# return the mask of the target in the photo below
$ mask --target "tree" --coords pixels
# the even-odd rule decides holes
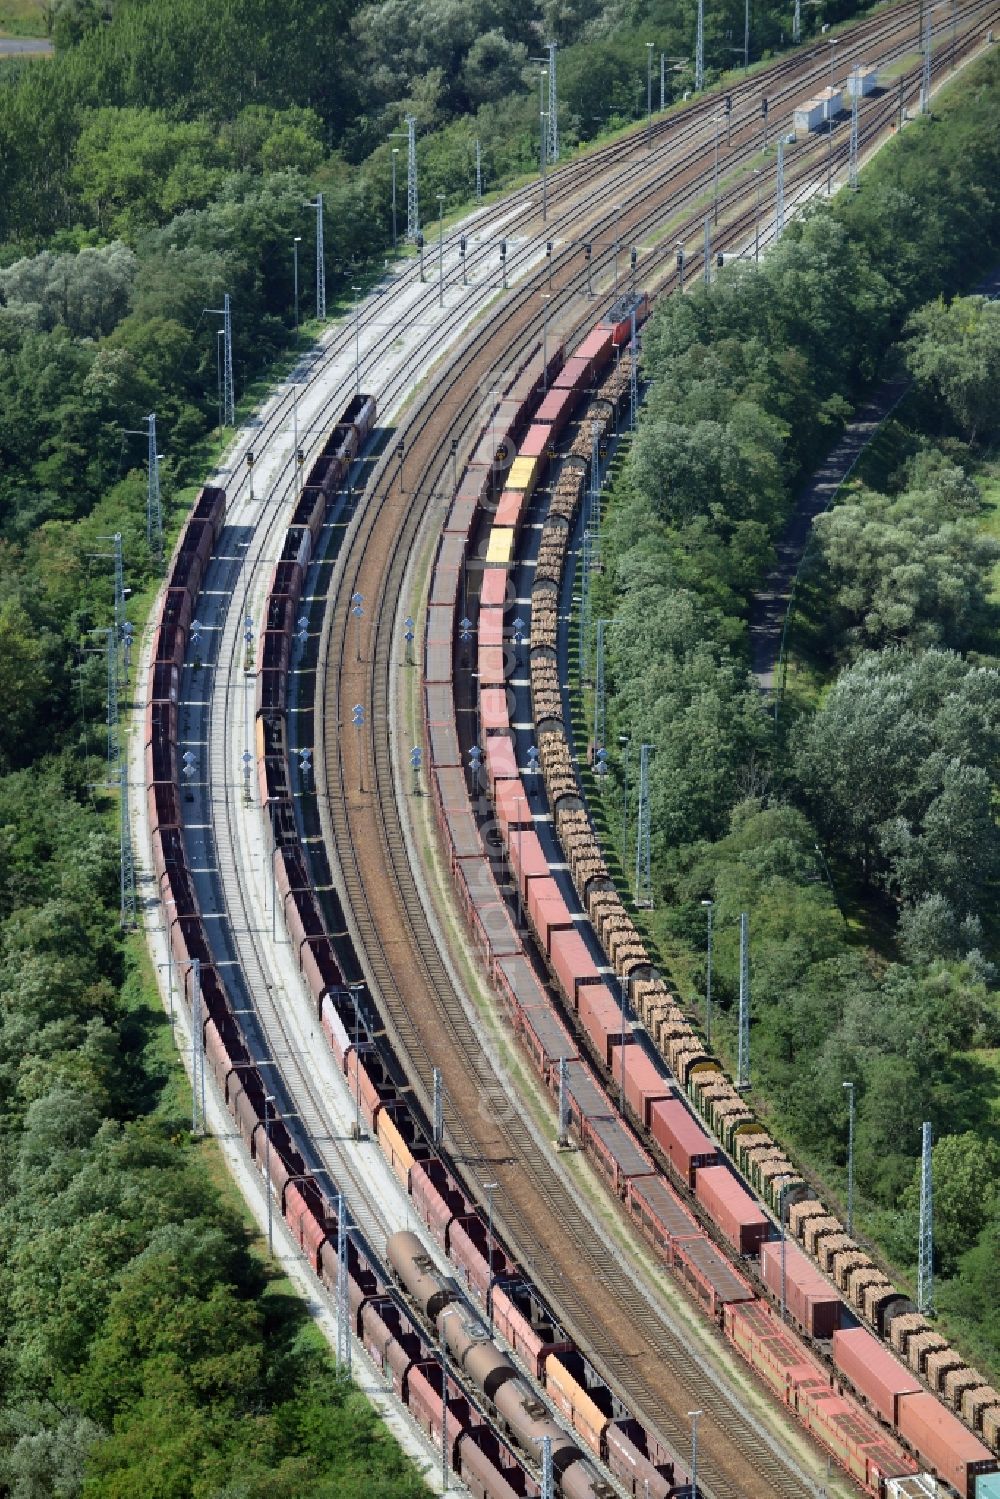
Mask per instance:
[[[907,324],[907,362],[919,386],[944,403],[953,420],[969,441],[987,440],[1000,429],[1000,305],[982,297],[956,298],[947,306],[942,299],[913,313]]]

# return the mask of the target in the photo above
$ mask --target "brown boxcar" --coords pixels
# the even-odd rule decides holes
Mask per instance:
[[[897,1426],[898,1404],[901,1395],[918,1392],[922,1387],[918,1378],[901,1363],[865,1328],[855,1327],[834,1331],[832,1353],[834,1364],[876,1413],[892,1426]]]
[[[899,1396],[897,1430],[928,1467],[966,1499],[974,1499],[976,1475],[997,1472],[999,1466],[994,1454],[930,1393],[922,1390]]]
[[[812,1337],[831,1338],[839,1326],[844,1306],[834,1287],[826,1280],[798,1246],[786,1236],[784,1248],[784,1291],[786,1308],[793,1319]],[[780,1239],[761,1243],[761,1275],[766,1286],[780,1300],[782,1292],[782,1252]]]
[[[710,1138],[701,1128],[680,1099],[676,1097],[651,1103],[649,1113],[651,1133],[682,1181],[689,1186],[695,1185],[695,1172],[704,1167],[711,1167],[717,1159],[717,1150]]]
[[[577,930],[565,931],[559,930],[551,933],[549,954],[555,976],[568,1003],[575,1008],[578,1002],[578,991],[582,985],[601,982],[601,975],[582,936]]]
[[[771,1225],[769,1220],[743,1186],[726,1166],[706,1166],[698,1169],[695,1178],[695,1192],[698,1200],[731,1245],[741,1254],[755,1254],[762,1240],[769,1234]]]
[[[645,1428],[636,1419],[624,1417],[609,1424],[606,1434],[607,1461],[610,1471],[624,1486],[633,1499],[669,1499],[675,1484],[679,1486],[686,1476],[675,1472],[675,1466],[650,1438]]]

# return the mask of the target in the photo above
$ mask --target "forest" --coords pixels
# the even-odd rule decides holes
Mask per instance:
[[[668,971],[703,1011],[707,899],[714,902],[713,1042],[735,1063],[740,911],[750,913],[752,1103],[802,1162],[824,1178],[844,1211],[849,1080],[856,1096],[856,1223],[914,1285],[921,1122],[933,1123],[937,1292],[941,1320],[974,1361],[1000,1375],[1000,1036],[997,795],[1000,784],[1000,537],[996,520],[1000,399],[1000,304],[961,294],[1000,259],[1000,65],[990,55],[926,122],[909,126],[869,169],[860,188],[798,220],[760,266],[728,266],[713,285],[660,304],[643,339],[648,395],[608,513],[604,572],[593,608],[608,619],[609,740],[654,745],[650,775],[655,907],[650,920]],[[912,388],[836,505],[817,520],[793,611],[786,689],[766,703],[749,671],[748,618],[799,490],[859,398],[885,371],[907,375]],[[608,841],[622,846],[621,755],[615,789],[604,794]]]
[[[263,1258],[210,1149],[189,1137],[184,1082],[141,939],[118,931],[116,807],[106,788],[102,635],[112,616],[108,536],[122,532],[132,622],[139,626],[158,577],[145,537],[144,417],[156,412],[169,529],[176,529],[192,491],[218,452],[214,320],[203,311],[233,296],[237,394],[247,411],[258,386],[316,332],[310,321],[296,333],[291,245],[300,234],[303,271],[311,263],[315,217],[304,205],[322,191],[331,305],[379,271],[391,244],[390,189],[393,140],[408,112],[417,118],[422,201],[468,202],[478,137],[489,191],[538,161],[537,53],[558,41],[563,150],[645,112],[645,42],[675,57],[690,57],[694,0],[492,0],[350,1],[53,0],[44,7],[57,49],[51,61],[0,61],[0,906],[0,1493],[18,1499],[156,1496],[226,1499],[415,1494],[423,1488],[359,1396],[337,1383],[326,1352],[289,1287]],[[689,775],[677,741],[676,798],[658,790],[658,879],[675,888],[725,890],[745,866],[767,868],[776,909],[792,891],[819,934],[833,923],[812,878],[808,798],[747,804],[741,777],[776,777],[777,757],[744,682],[742,609],[798,472],[843,417],[846,396],[878,367],[877,327],[890,328],[995,243],[995,117],[981,100],[935,165],[944,195],[935,233],[923,206],[920,163],[901,166],[891,214],[815,223],[787,240],[810,247],[810,265],[790,268],[827,325],[788,324],[771,348],[765,301],[720,315],[720,383],[740,359],[740,432],[706,383],[700,418],[727,434],[718,465],[751,464],[761,481],[760,505],[745,505],[736,469],[725,468],[731,524],[694,495],[646,541],[651,589],[669,561],[679,599],[634,624],[663,630],[664,703],[684,710],[689,744],[723,729],[687,823],[675,811]],[[932,559],[938,596],[977,564],[966,555],[965,458],[953,456],[954,527],[939,544],[921,502],[881,490],[858,525],[910,526]],[[975,1028],[992,1001],[987,939],[974,936],[964,906],[949,915],[959,956],[929,971],[898,965],[928,1008],[950,982]],[[742,48],[742,5],[708,7],[706,54],[711,78]],[[754,4],[750,61],[780,45],[792,7]],[[775,916],[775,996],[789,994],[804,970],[800,934],[787,947]],[[883,605],[858,615],[846,560],[838,561],[846,624],[871,645]],[[831,941],[825,961],[855,965],[859,1015],[881,971]],[[705,307],[683,334],[692,392],[710,328]],[[808,33],[854,8],[840,0],[805,9]],[[873,849],[880,871],[917,867],[895,842]],[[871,325],[841,285],[842,258],[874,308]],[[653,396],[650,416],[683,444],[683,423]],[[675,357],[665,321],[650,337],[648,359]],[[635,462],[662,473],[666,450],[643,439]],[[954,599],[951,612],[969,632],[983,628],[973,604]],[[775,1043],[774,1097],[796,1085]],[[669,98],[690,86],[690,62],[671,63]],[[856,329],[827,369],[820,341]],[[938,469],[930,459],[906,488],[923,495]],[[677,901],[675,927],[694,942],[689,907]],[[780,839],[769,836],[765,818],[794,819]],[[629,600],[622,596],[621,661],[626,662]],[[623,664],[618,713],[632,713]],[[302,314],[312,311],[308,276],[303,273]],[[976,681],[967,682],[968,714],[977,712]],[[908,1188],[910,1158],[892,1168]],[[889,278],[891,319],[879,321]],[[703,455],[688,442],[692,476]],[[695,298],[674,316],[696,318]]]

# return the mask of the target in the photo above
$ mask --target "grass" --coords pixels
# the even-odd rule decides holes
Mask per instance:
[[[0,36],[47,39],[49,32],[47,17],[51,9],[49,0],[0,0]]]

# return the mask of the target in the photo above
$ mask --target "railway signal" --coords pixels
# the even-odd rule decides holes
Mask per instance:
[[[470,790],[474,792],[478,781],[482,763],[482,752],[477,744],[473,744],[468,753],[470,776]]]
[[[414,665],[412,648],[415,637],[414,620],[408,616],[404,622],[404,639],[406,647],[405,654],[405,664],[410,665]]]
[[[762,96],[761,101],[761,113],[763,124],[763,147],[766,151],[768,143],[768,124],[769,102],[766,96]]]
[[[424,272],[424,235],[420,232],[416,233],[415,240],[419,253],[419,280],[423,283],[425,279]]]
[[[361,741],[361,730],[365,722],[365,710],[361,704],[355,704],[352,710],[352,723],[358,732],[357,738],[359,793],[363,793],[364,789],[363,782],[363,763]]]
[[[466,266],[467,240],[465,235],[460,236],[460,255],[462,263],[462,279],[463,285],[467,285],[467,270]]]
[[[459,624],[460,634],[460,639],[462,643],[468,643],[472,637],[472,623],[467,617],[463,617]]]
[[[193,643],[197,645],[200,641],[200,633],[203,626],[197,618],[192,621],[190,638]]]
[[[588,296],[593,297],[593,291],[591,279],[592,267],[592,245],[589,241],[584,244],[584,252],[586,264],[587,278],[587,286]]]
[[[363,600],[364,596],[358,592],[354,592],[351,598],[352,614],[357,621],[357,644],[356,659],[360,663],[362,659],[361,650],[361,622],[364,613]]]
[[[308,638],[308,619],[305,615],[301,615],[297,621],[298,629],[298,639],[301,644],[304,644]]]
[[[507,268],[506,264],[507,252],[507,243],[505,239],[500,240],[500,255],[501,265],[502,287],[505,291],[507,288]]]
[[[539,757],[539,752],[537,746],[531,744],[527,751],[527,773],[531,775],[536,775],[540,772]]]
[[[732,105],[732,95],[727,93],[724,98],[724,111],[726,116],[727,138],[727,148],[731,143]]]
[[[182,756],[182,774],[190,781],[196,770],[196,760],[192,751],[188,750]]]
[[[245,750],[241,758],[242,762],[244,781],[244,800],[246,805],[250,805],[252,800],[251,789],[251,770],[253,763],[253,755],[248,751]]]
[[[308,790],[309,778],[312,771],[312,750],[307,747],[300,747],[298,751],[303,791]]]
[[[512,623],[513,639],[515,647],[519,647],[522,643],[525,626],[525,622],[518,616]]]
[[[249,496],[252,504],[254,500],[253,470],[255,461],[255,456],[253,450],[248,447],[245,457],[245,461],[248,472],[250,491]]]
[[[413,795],[421,795],[420,789],[419,774],[422,762],[422,751],[420,747],[416,746],[410,752],[410,762],[413,773]]]

